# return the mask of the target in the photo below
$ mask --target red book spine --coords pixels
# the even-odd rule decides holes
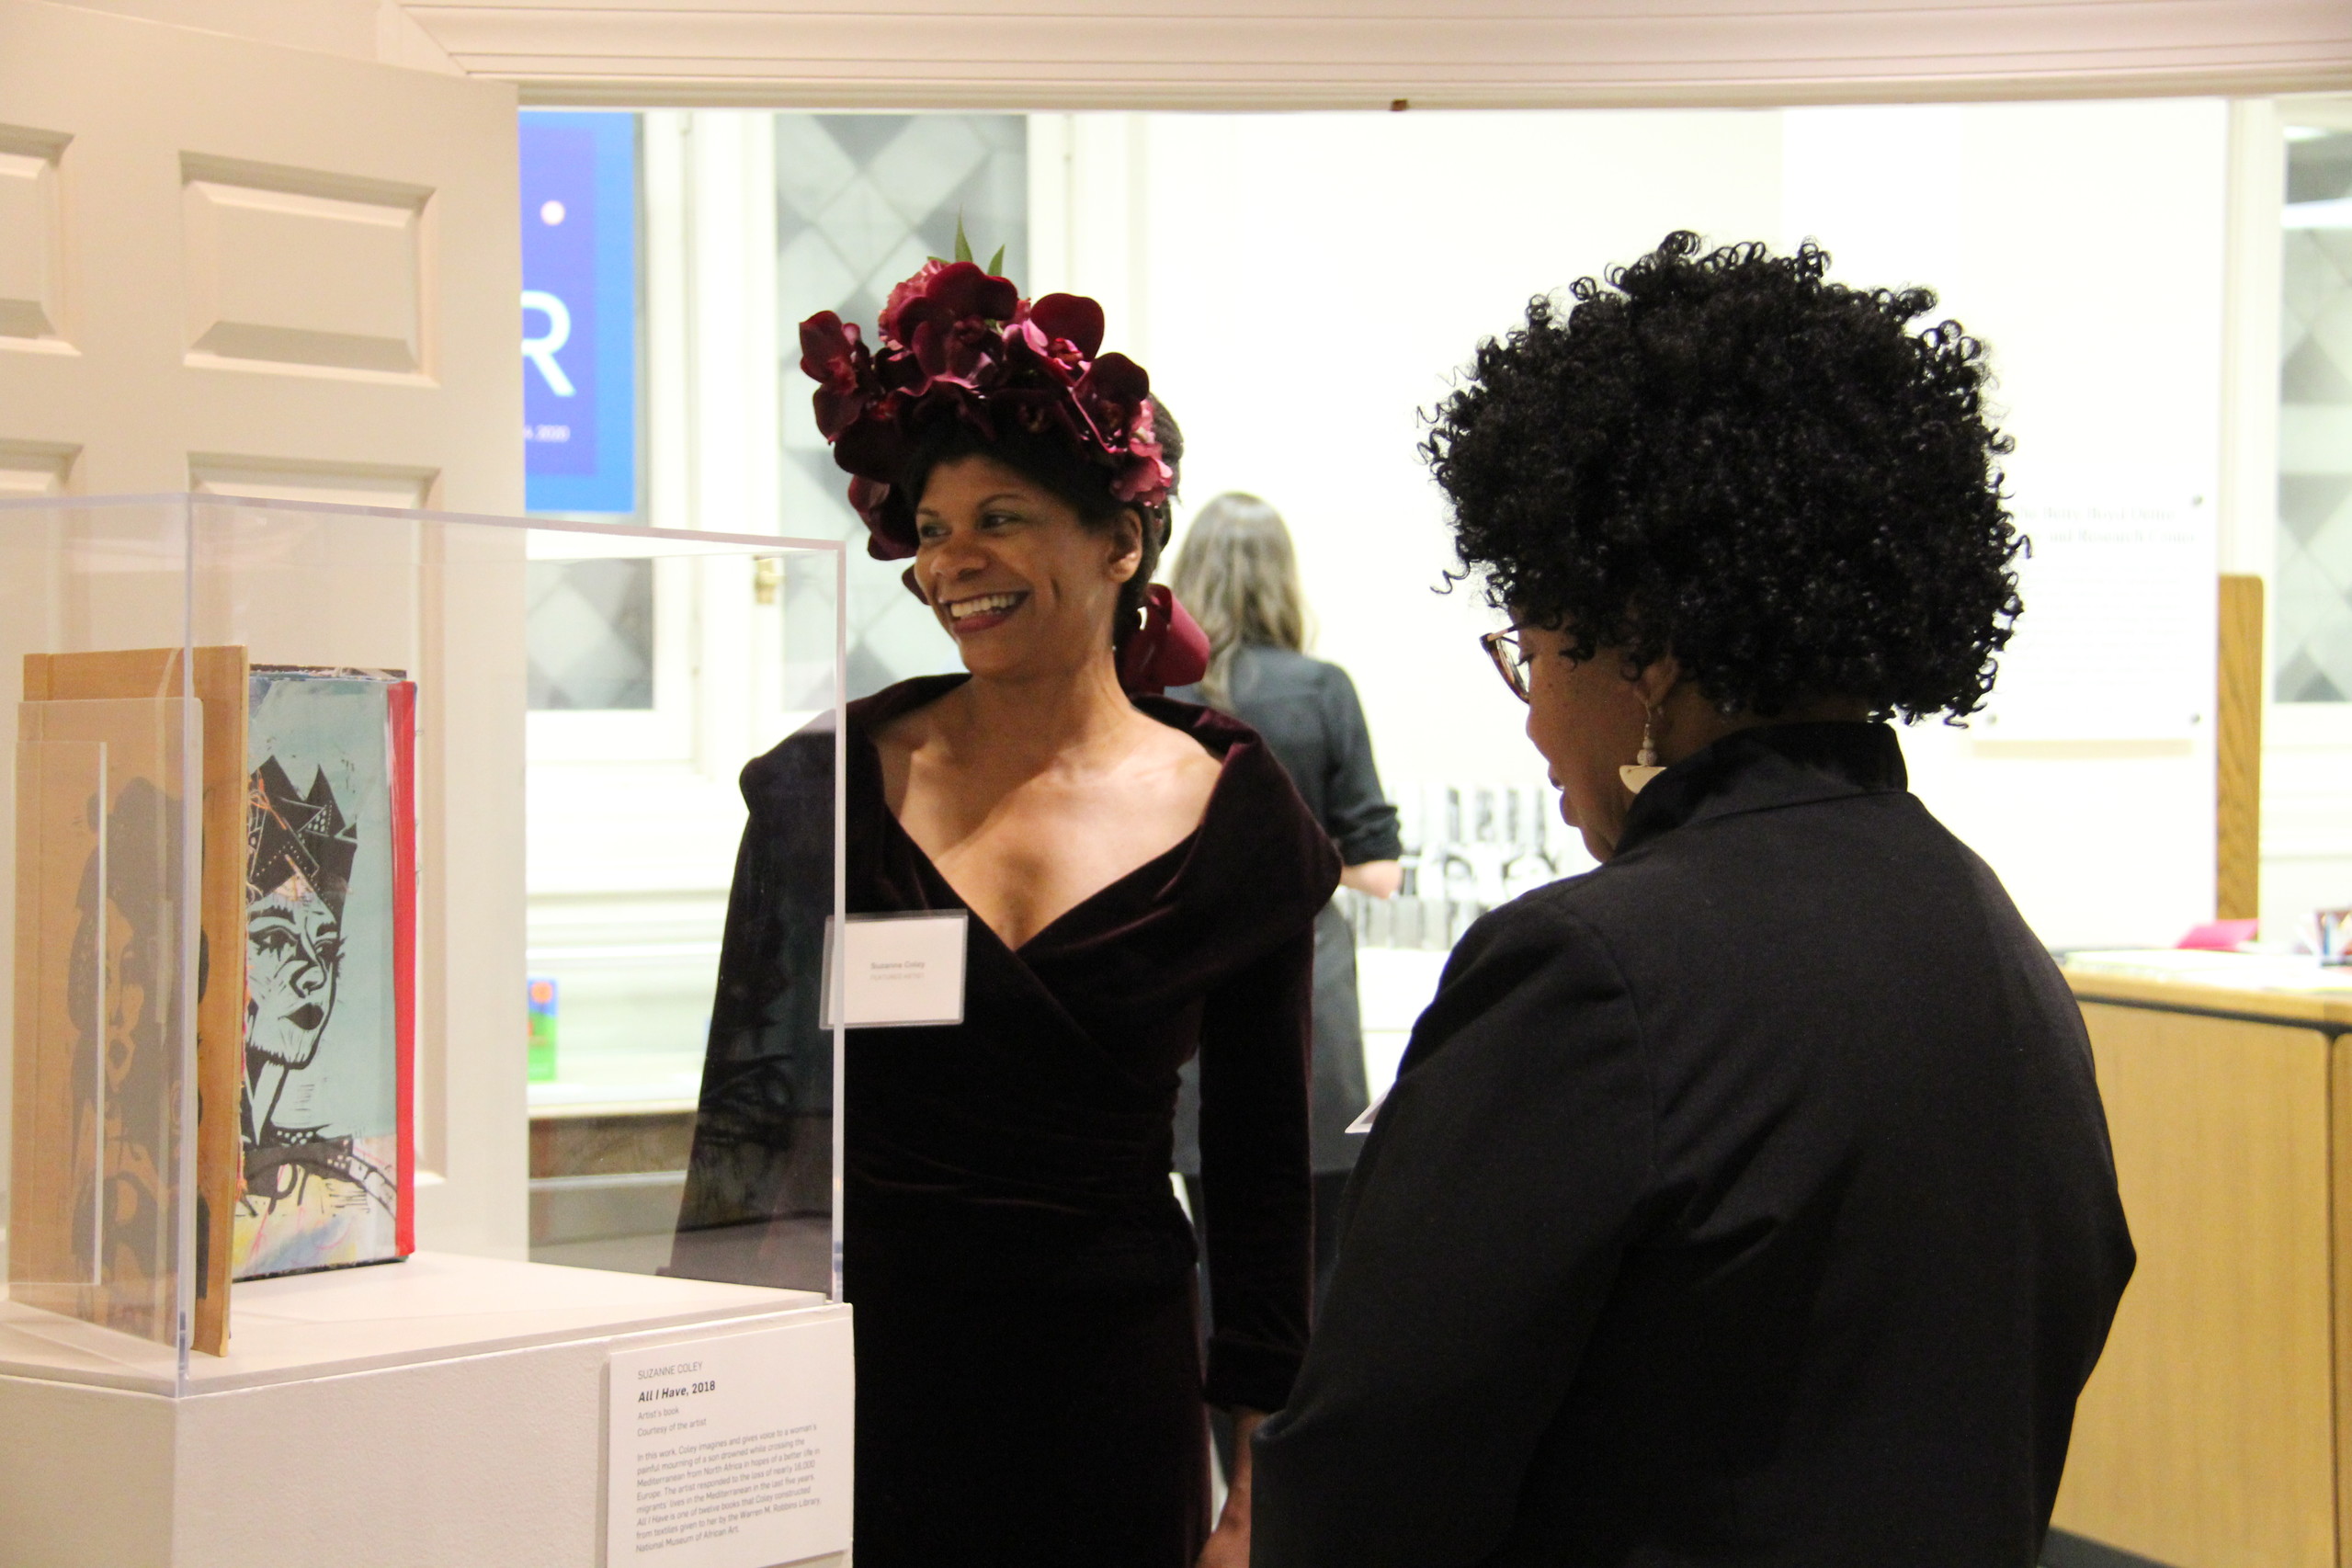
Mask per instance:
[[[415,1251],[416,951],[415,682],[400,680],[391,687],[389,707],[392,835],[394,1001],[397,1085],[397,1210],[394,1246],[403,1258]]]

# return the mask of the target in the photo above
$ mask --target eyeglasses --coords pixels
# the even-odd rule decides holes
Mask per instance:
[[[1519,629],[1515,627],[1483,635],[1479,640],[1508,687],[1523,702],[1531,702],[1528,673],[1535,656],[1518,643]]]

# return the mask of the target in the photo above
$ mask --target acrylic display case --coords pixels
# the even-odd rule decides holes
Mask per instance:
[[[0,1517],[31,1520],[12,1561],[295,1561],[314,1547],[317,1499],[358,1532],[436,1472],[504,1522],[449,1510],[450,1542],[421,1555],[412,1518],[388,1561],[624,1561],[603,1507],[621,1451],[601,1452],[612,1353],[824,1319],[846,1333],[838,1284],[836,1051],[812,975],[770,991],[756,1027],[710,1028],[746,761],[782,743],[832,755],[843,692],[840,544],[192,495],[0,504],[0,665],[17,686],[0,771],[1,968],[10,1005],[0,1035],[1,1387],[17,1392],[0,1426],[71,1430],[166,1467],[142,1504],[108,1517],[72,1443],[0,1463]],[[697,1168],[732,1173],[686,1194],[677,1169],[533,1176],[540,1124],[622,1122],[653,1118]],[[616,1270],[576,1245],[556,1265],[531,1261],[535,1214],[589,1177],[640,1199],[637,1251]],[[808,833],[788,896],[812,931],[840,916],[838,773],[805,778]],[[364,1441],[371,1461],[290,1506],[252,1456],[296,1441],[308,1422],[323,1442]],[[578,1419],[518,1483],[501,1427],[517,1398]]]

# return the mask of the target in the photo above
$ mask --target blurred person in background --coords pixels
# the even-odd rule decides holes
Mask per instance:
[[[1228,713],[1256,730],[1290,774],[1302,800],[1339,849],[1342,885],[1384,900],[1399,892],[1403,877],[1396,807],[1382,793],[1370,739],[1355,688],[1343,667],[1305,654],[1309,617],[1291,538],[1278,509],[1253,494],[1228,492],[1206,503],[1189,523],[1175,562],[1172,587],[1210,639],[1210,666],[1199,684],[1168,694]],[[1336,903],[1324,907],[1315,923],[1311,1113],[1318,1296],[1336,1256],[1339,1205],[1363,1137],[1346,1131],[1368,1107],[1353,935]],[[1178,1109],[1176,1163],[1199,1213],[1198,1069],[1187,1066]]]
[[[1787,256],[1675,233],[1653,254],[1531,305],[1521,327],[1482,345],[1424,447],[1451,505],[1459,557],[1512,623],[1483,640],[1599,869],[1539,889],[1482,917],[1456,948],[1379,1114],[1346,1199],[1341,1254],[1291,1400],[1257,1434],[1252,1560],[1260,1568],[1512,1568],[1568,1563],[1723,1568],[2032,1567],[2044,1542],[2076,1408],[2134,1263],[2080,1006],[1994,873],[1911,795],[1893,720],[1962,719],[1983,705],[2019,608],[2001,436],[1987,421],[1985,352],[1924,290],[1846,288],[1811,241]]]

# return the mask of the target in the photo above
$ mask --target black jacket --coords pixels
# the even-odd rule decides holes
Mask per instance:
[[[1844,723],[1744,731],[1666,771],[1636,801],[1615,859],[1492,913],[1458,947],[1356,1171],[1335,1282],[1291,1403],[1258,1437],[1253,1561],[1262,1568],[1569,1564],[2028,1567],[2045,1534],[2080,1392],[2133,1264],[2080,1011],[1992,872],[1909,796],[1896,739],[1885,726]]]

